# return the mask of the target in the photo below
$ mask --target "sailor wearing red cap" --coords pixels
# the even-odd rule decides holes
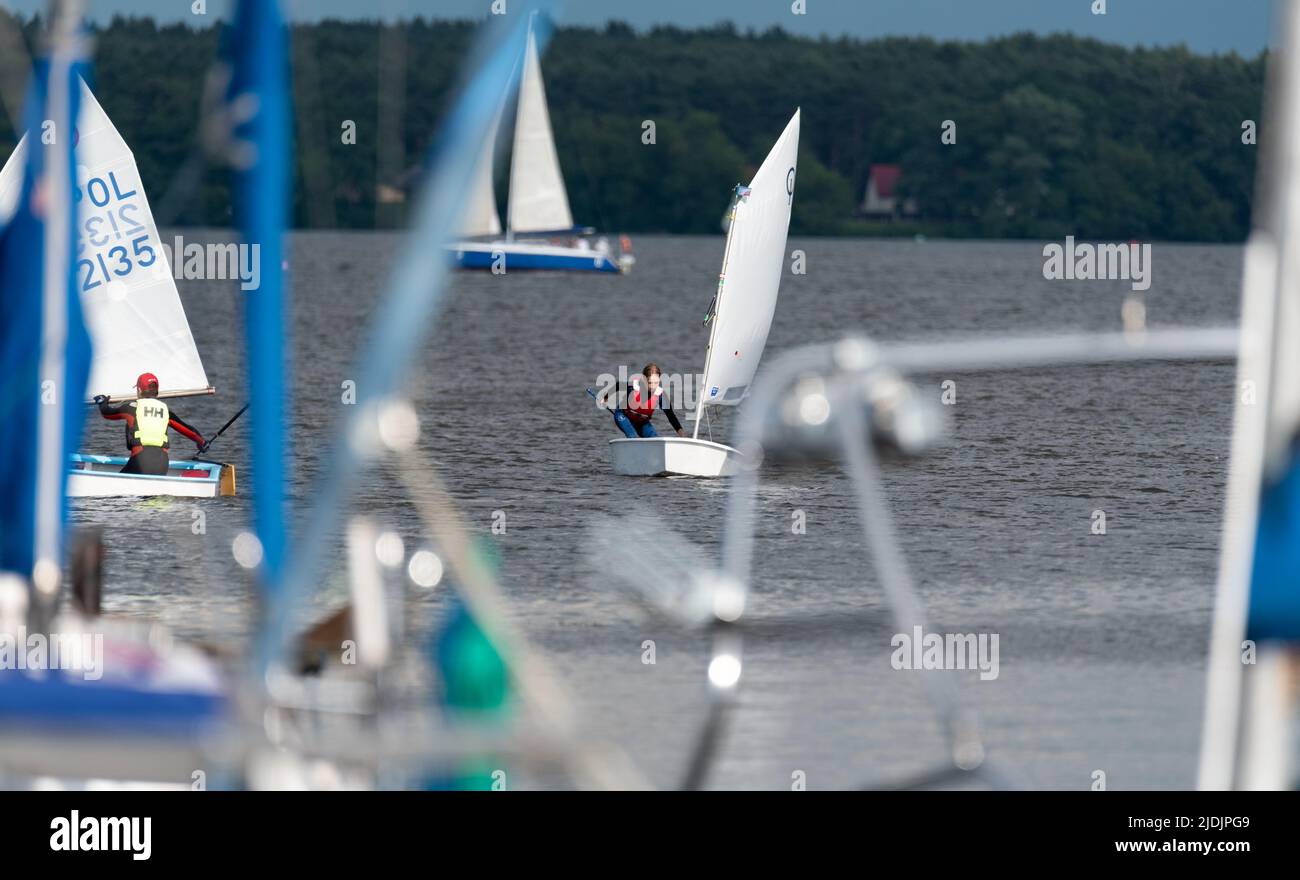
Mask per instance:
[[[169,446],[168,429],[172,428],[193,441],[201,452],[205,444],[202,435],[173,413],[165,402],[158,399],[159,381],[153,373],[142,373],[136,381],[137,399],[114,406],[104,394],[94,398],[104,419],[126,421],[126,444],[131,456],[122,473],[157,475],[166,474],[169,466]]]

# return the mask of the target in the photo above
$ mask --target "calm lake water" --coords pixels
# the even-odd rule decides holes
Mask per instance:
[[[1229,439],[1234,367],[1224,364],[1110,366],[931,377],[958,383],[952,435],[923,459],[887,465],[885,477],[901,539],[936,632],[999,634],[1000,676],[896,671],[890,665],[892,625],[862,540],[847,481],[836,465],[767,468],[761,489],[744,695],[712,783],[724,787],[787,788],[799,770],[810,788],[842,788],[901,777],[941,760],[941,734],[920,687],[925,673],[958,675],[964,699],[981,710],[990,754],[1027,786],[1086,790],[1100,769],[1111,789],[1189,787],[1194,783],[1205,661]],[[728,482],[613,477],[605,449],[614,427],[583,392],[599,374],[656,360],[667,373],[701,371],[707,334],[700,322],[716,283],[722,237],[639,237],[635,271],[628,276],[462,275],[409,381],[423,423],[421,450],[445,478],[472,525],[499,551],[502,581],[516,619],[571,689],[592,735],[620,744],[658,785],[673,784],[704,705],[704,639],[641,613],[588,550],[587,522],[596,514],[642,512],[715,554]],[[807,274],[786,276],[767,351],[856,332],[884,340],[1117,328],[1127,283],[1044,281],[1040,243],[792,239],[806,254]],[[212,456],[238,465],[244,495],[211,501],[86,499],[75,503],[74,519],[103,526],[109,548],[106,607],[111,612],[162,622],[184,635],[238,648],[254,624],[248,582],[231,558],[230,541],[250,520],[246,418],[213,445]],[[285,434],[298,516],[310,506],[326,449],[345,411],[342,391],[399,240],[394,234],[300,233],[293,237],[295,392]],[[1223,324],[1238,320],[1240,247],[1156,245],[1147,308],[1151,326]],[[175,401],[175,410],[209,435],[244,402],[241,292],[224,282],[181,282],[185,307],[217,397]],[[408,551],[423,543],[418,522],[391,474],[379,470],[364,480],[354,507],[404,535]],[[314,606],[331,608],[345,595],[340,556],[327,565]],[[118,452],[121,426],[95,420],[85,434],[86,451]],[[435,618],[446,597],[441,588],[418,597],[425,621]],[[1095,509],[1106,512],[1107,534],[1090,534]],[[672,563],[645,553],[647,577]],[[713,417],[715,440],[726,437],[728,414]],[[656,642],[656,664],[641,663],[646,639]],[[806,516],[806,534],[792,533],[795,511]],[[491,534],[497,511],[504,512],[505,534]],[[203,512],[205,534],[194,534],[195,512]]]

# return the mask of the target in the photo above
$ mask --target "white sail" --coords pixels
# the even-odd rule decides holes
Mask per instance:
[[[748,193],[738,196],[720,278],[700,405],[736,405],[746,396],[760,361],[774,314],[784,262],[784,255],[793,198],[799,137],[800,115],[798,110],[748,186]]]
[[[502,230],[499,213],[497,208],[493,177],[495,148],[501,115],[498,109],[485,142],[486,146],[475,170],[465,215],[460,230],[460,236],[467,237],[499,236]]]
[[[158,376],[164,396],[211,391],[200,360],[131,150],[83,81],[75,144],[78,202],[77,281],[93,346],[93,358],[87,392],[118,398],[132,398],[137,375],[148,371]],[[24,137],[0,173],[0,218],[13,210],[20,190],[27,145]]]
[[[26,162],[25,135],[0,171],[0,226],[5,225],[17,209],[21,193],[21,181]]]
[[[573,220],[554,142],[535,40],[530,28],[519,91],[514,138],[507,217],[510,229],[516,233],[567,230],[573,228]]]

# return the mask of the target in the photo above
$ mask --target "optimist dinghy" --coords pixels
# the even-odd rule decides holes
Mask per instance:
[[[738,186],[733,202],[719,283],[693,437],[622,438],[609,441],[614,473],[631,476],[680,475],[712,477],[731,475],[738,468],[740,453],[731,447],[697,437],[705,406],[736,406],[745,398],[760,361],[774,313],[782,272],[795,183],[800,116],[798,110],[748,186]]]
[[[82,80],[75,149],[77,188],[77,277],[83,310],[93,343],[87,394],[104,394],[115,402],[134,399],[134,378],[145,371],[158,374],[164,385],[163,398],[212,394],[159,236],[132,152],[86,84]],[[68,496],[147,495],[209,496],[235,493],[233,467],[210,462],[172,462],[168,474],[156,476],[115,473],[127,462],[127,458],[81,455],[70,461]],[[0,172],[0,222],[14,211],[19,198],[28,145],[24,137]]]

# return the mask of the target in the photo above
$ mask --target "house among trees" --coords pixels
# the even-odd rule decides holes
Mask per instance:
[[[874,164],[870,166],[868,182],[861,210],[864,215],[871,218],[895,219],[901,216],[913,217],[919,213],[914,199],[905,199],[900,206],[897,186],[902,174],[901,166],[894,164]]]

